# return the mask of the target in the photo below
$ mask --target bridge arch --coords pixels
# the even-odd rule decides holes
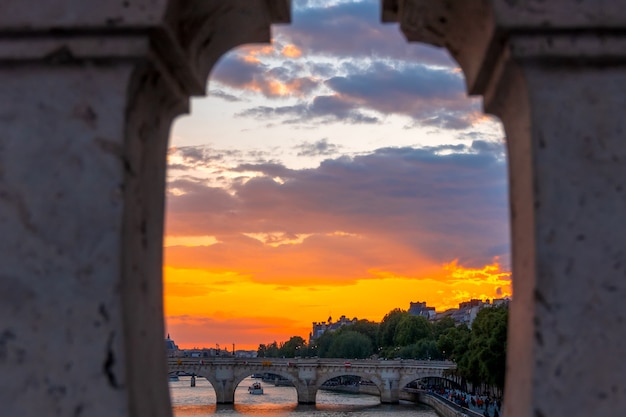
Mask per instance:
[[[399,386],[401,389],[405,387],[412,382],[415,381],[430,377],[435,377],[445,379],[444,372],[423,372],[425,373],[410,374],[404,375],[400,378],[399,382]]]
[[[400,389],[404,389],[409,385],[414,382],[423,381],[431,379],[442,381],[449,384],[450,388],[463,389],[462,385],[456,381],[445,376],[440,376],[430,375],[428,376],[420,376],[407,382],[407,379],[402,380],[399,385],[400,385]]]
[[[210,372],[206,369],[201,368],[190,372],[185,373],[195,375],[196,378],[204,378],[209,382],[213,389],[215,394],[217,403],[221,403],[225,397],[223,390],[223,385],[216,377],[214,372]]]
[[[382,395],[384,385],[384,381],[379,377],[370,373],[366,372],[360,372],[356,370],[351,370],[347,369],[344,371],[338,371],[326,373],[322,377],[317,380],[315,385],[316,389],[316,394],[324,383],[335,378],[345,376],[355,376],[359,377],[364,380],[368,380],[372,382],[378,389],[380,394]]]
[[[259,372],[255,370],[240,370],[235,372],[233,383],[235,389],[244,379],[254,374]],[[284,372],[280,370],[264,370],[263,373],[266,373],[279,376],[283,378],[287,379],[292,383],[294,387],[298,387],[297,386],[299,382],[296,377],[287,372]]]

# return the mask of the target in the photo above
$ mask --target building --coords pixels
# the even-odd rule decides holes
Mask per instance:
[[[181,352],[178,347],[179,346],[175,344],[174,340],[171,339],[169,334],[168,334],[166,339],[165,340],[165,345],[166,353],[167,357],[175,357],[180,356]]]
[[[473,299],[460,303],[458,308],[454,309],[449,309],[441,313],[436,314],[435,320],[440,320],[446,317],[450,317],[458,324],[465,324],[470,328],[478,313],[478,312],[484,308],[508,305],[509,299],[507,298],[500,299],[488,300],[483,301],[479,299]]]
[[[436,316],[436,312],[434,307],[427,306],[426,302],[410,302],[410,306],[408,312],[408,313],[415,316],[421,316],[426,318],[429,320],[435,320]]]
[[[342,315],[339,320],[333,323],[332,321],[332,317],[329,317],[327,322],[312,322],[312,331],[309,336],[309,345],[323,334],[327,331],[331,332],[335,331],[343,326],[353,324],[359,320],[356,318],[348,319],[346,316]]]

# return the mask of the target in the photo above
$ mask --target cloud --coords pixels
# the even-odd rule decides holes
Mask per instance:
[[[307,76],[299,76],[283,67],[261,62],[256,56],[252,60],[249,55],[243,55],[250,50],[243,50],[228,54],[216,66],[211,78],[212,81],[231,88],[260,93],[269,98],[292,96],[303,96],[310,93],[317,88],[319,82],[315,78]],[[295,66],[294,70],[299,69]]]
[[[331,143],[325,138],[315,142],[309,142],[305,141],[294,147],[298,151],[297,155],[310,157],[311,156],[327,156],[336,154],[340,151],[340,146]]]
[[[193,145],[191,146],[183,146],[173,147],[168,150],[168,170],[189,171],[195,170],[196,174],[201,169],[209,169],[214,173],[218,173],[230,169],[227,165],[248,163],[251,161],[262,163],[270,161],[280,153],[280,150],[270,148],[260,149],[248,148],[244,150],[234,149],[218,149],[209,145]]]
[[[380,23],[380,0],[367,0],[358,2],[331,3],[327,2],[313,3],[309,2],[301,5],[295,5],[291,25],[277,27],[275,33],[277,40],[298,46],[306,54],[315,54],[333,57],[371,57],[407,60],[417,60],[425,64],[450,67],[456,67],[446,50],[419,43],[409,44],[400,32],[398,25],[384,24]]]
[[[383,122],[386,115],[402,115],[414,119],[406,128],[425,126],[451,130],[466,130],[482,120],[480,99],[467,99],[462,73],[443,51],[422,45],[408,45],[395,27],[379,24],[379,1],[325,3],[307,2],[295,6],[293,24],[276,28],[273,46],[248,46],[237,49],[223,58],[216,67],[212,76],[219,97],[228,100],[238,99],[234,94],[220,92],[219,88],[239,90],[249,94],[259,94],[268,99],[292,99],[286,104],[273,105],[263,104],[239,111],[236,116],[242,118],[252,118],[262,121],[273,120],[285,125],[321,123],[377,124]]]
[[[344,76],[330,78],[324,83],[329,87],[346,103],[350,103],[353,108],[370,109],[385,114],[404,114],[423,124],[454,129],[464,129],[471,126],[473,118],[481,116],[480,101],[466,97],[462,77],[456,72],[444,69],[435,69],[419,64],[405,64],[393,65],[386,63],[375,63],[364,69],[358,68]]]
[[[443,129],[464,130],[483,120],[479,99],[473,99],[466,96],[461,75],[457,72],[446,69],[438,69],[412,63],[380,63],[374,62],[362,67],[346,63],[341,66],[344,74],[333,76],[322,82],[332,93],[313,95],[310,99],[295,104],[279,106],[256,106],[237,113],[237,117],[253,117],[260,120],[279,119],[285,124],[302,123],[322,120],[369,124],[382,122],[381,116],[394,114],[412,117],[414,125],[434,126]],[[298,88],[300,92],[305,92],[306,88]],[[310,88],[307,93],[314,92]],[[283,84],[290,85],[290,81]]]
[[[230,94],[218,89],[214,89],[209,91],[208,96],[220,98],[226,101],[231,102],[238,102],[242,101],[240,98],[234,95]]]
[[[167,248],[168,262],[173,265],[224,270],[239,270],[248,263],[251,269],[243,268],[243,274],[251,274],[256,281],[281,284],[287,281],[303,285],[323,281],[346,282],[374,277],[373,270],[388,271],[405,276],[419,276],[417,265],[428,263],[441,264],[456,259],[464,266],[486,265],[497,255],[508,265],[508,226],[506,192],[506,172],[500,144],[477,142],[470,146],[460,145],[425,148],[383,148],[369,154],[325,160],[315,169],[290,170],[279,164],[247,164],[236,167],[233,172],[255,172],[245,181],[233,181],[229,190],[214,188],[203,183],[185,180],[171,182],[180,193],[169,196],[167,234],[175,236],[204,235],[215,236],[220,243],[198,248],[183,247]],[[255,235],[305,237],[293,244],[269,245],[249,236]],[[246,253],[245,263],[239,256]]]
[[[288,44],[283,47],[281,51],[281,54],[289,58],[298,58],[302,55],[302,51],[296,46],[292,44]]]
[[[357,109],[354,104],[338,96],[328,95],[324,96],[316,96],[311,102],[288,106],[279,106],[275,107],[267,106],[259,106],[248,109],[241,112],[236,115],[238,117],[253,117],[260,120],[265,120],[269,118],[283,118],[283,123],[287,124],[304,123],[313,121],[324,122],[328,122],[339,121],[354,124],[359,123],[368,124],[372,124],[380,122],[379,118],[367,115]]]

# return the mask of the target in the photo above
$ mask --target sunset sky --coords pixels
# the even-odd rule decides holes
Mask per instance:
[[[260,343],[285,340],[296,334],[308,339],[312,322],[343,315],[378,321],[392,308],[408,309],[410,301],[425,301],[440,311],[472,298],[499,298],[511,295],[506,160],[501,123],[482,114],[480,98],[466,98],[462,72],[444,51],[424,45],[406,43],[397,26],[379,24],[379,0],[293,0],[292,25],[274,25],[272,45],[248,45],[232,51],[221,59],[207,83],[208,97],[192,101],[191,115],[178,119],[172,130],[169,159],[164,278],[167,331],[181,348],[236,344],[237,349],[256,349]]]

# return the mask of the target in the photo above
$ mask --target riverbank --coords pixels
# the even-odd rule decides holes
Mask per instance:
[[[419,403],[427,405],[433,409],[441,417],[483,417],[483,415],[462,407],[440,396],[426,392],[422,390],[412,389],[400,391],[400,400]],[[352,394],[366,394],[380,397],[380,393],[377,387],[373,385],[343,386],[337,385],[335,386],[324,386],[319,389],[324,390]]]
[[[434,409],[441,417],[483,417],[482,415],[466,408],[461,407],[448,400],[434,394],[421,391],[413,394],[417,396],[417,401],[427,405]]]

